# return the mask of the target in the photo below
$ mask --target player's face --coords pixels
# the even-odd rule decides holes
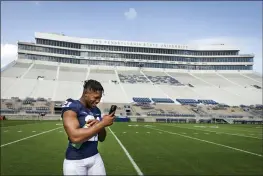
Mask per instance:
[[[94,91],[90,90],[86,92],[85,97],[86,102],[89,107],[92,108],[96,107],[96,106],[100,101],[102,96],[102,92],[98,91]]]

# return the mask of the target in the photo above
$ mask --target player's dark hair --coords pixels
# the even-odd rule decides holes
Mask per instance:
[[[90,80],[92,79],[88,80],[85,81],[83,86],[84,90],[91,90],[96,92],[97,91],[101,91],[103,94],[104,90],[101,84],[101,83],[95,80]]]

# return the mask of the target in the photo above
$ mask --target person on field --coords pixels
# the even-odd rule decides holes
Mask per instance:
[[[98,81],[93,80],[85,81],[82,95],[79,100],[67,99],[62,107],[62,112],[61,116],[63,120],[63,124],[69,140],[67,148],[63,165],[63,175],[106,175],[104,164],[98,150],[98,141],[103,142],[106,137],[106,132],[105,127],[112,125],[114,120],[114,113],[101,117],[101,112],[97,105],[100,101],[102,97],[104,90],[102,86]]]

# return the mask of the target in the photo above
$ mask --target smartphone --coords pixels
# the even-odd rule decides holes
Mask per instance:
[[[110,114],[114,112],[114,114],[117,108],[117,106],[116,105],[112,105],[109,111],[109,115]]]

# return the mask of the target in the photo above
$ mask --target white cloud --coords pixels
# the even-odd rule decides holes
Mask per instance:
[[[137,13],[135,9],[133,8],[129,8],[129,11],[126,11],[124,14],[126,18],[126,19],[131,20],[135,19],[137,17]]]
[[[224,44],[227,46],[236,48],[240,50],[240,54],[253,54],[255,55],[254,60],[254,65],[253,67],[255,71],[261,73],[262,75],[262,39],[245,37],[241,38],[231,37],[224,36],[226,37],[216,37],[193,40],[192,40],[187,43],[194,45],[199,45],[218,44]]]
[[[17,46],[13,44],[1,44],[1,68],[2,68],[13,61],[17,59]]]

